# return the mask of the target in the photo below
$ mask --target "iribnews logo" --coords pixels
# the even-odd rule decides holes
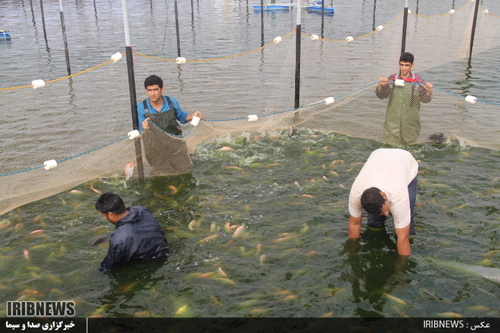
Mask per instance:
[[[6,313],[7,317],[72,317],[76,315],[75,303],[72,301],[7,301],[7,311]]]

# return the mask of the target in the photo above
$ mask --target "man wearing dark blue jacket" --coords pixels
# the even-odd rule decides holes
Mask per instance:
[[[99,270],[102,271],[110,271],[120,265],[135,259],[152,259],[164,256],[169,253],[169,247],[163,231],[158,222],[147,208],[142,206],[132,206],[127,208],[119,195],[107,192],[101,195],[97,201],[95,207],[109,222],[115,225],[116,229],[110,239],[108,252],[101,264]]]

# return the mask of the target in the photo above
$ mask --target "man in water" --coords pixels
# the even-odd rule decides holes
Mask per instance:
[[[413,219],[413,213],[416,200],[417,190],[418,163],[412,155],[407,150],[382,148],[372,152],[352,185],[349,198],[349,209],[350,217],[348,225],[348,236],[350,240],[357,240],[360,236],[363,208],[367,211],[368,226],[374,228],[384,228],[386,219],[390,212],[393,217],[396,235],[397,237],[397,251],[400,255],[409,256],[410,252],[409,236],[415,234],[415,225]]]
[[[420,132],[420,107],[421,103],[429,103],[432,99],[432,93],[433,85],[430,83],[426,83],[420,75],[411,71],[414,65],[414,55],[408,52],[404,52],[400,57],[399,64],[400,72],[387,77],[381,77],[376,89],[376,96],[380,99],[389,98],[384,126],[384,139],[385,143],[396,145],[407,145],[417,142]],[[395,80],[404,80],[404,86],[396,86]]]
[[[115,225],[116,229],[110,239],[108,252],[101,264],[99,270],[102,271],[110,271],[120,265],[135,259],[152,259],[162,257],[169,253],[169,247],[163,231],[157,221],[148,209],[142,206],[132,206],[127,208],[119,195],[107,192],[101,195],[97,201],[95,207],[109,222]]]
[[[163,80],[154,74],[145,79],[144,84],[148,98],[140,103],[137,108],[140,133],[144,130],[143,137],[145,149],[145,155],[151,167],[151,175],[172,175],[192,172],[192,162],[189,156],[185,141],[175,137],[182,136],[182,130],[179,123],[184,124],[192,120],[196,116],[203,120],[203,115],[199,110],[189,114],[183,111],[175,98],[163,95],[164,91]]]

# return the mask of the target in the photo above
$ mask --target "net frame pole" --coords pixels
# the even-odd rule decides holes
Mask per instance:
[[[322,1],[321,5],[322,7],[321,24],[321,38],[324,38],[324,19],[325,11],[324,7],[325,9],[325,5],[324,2],[326,1]]]
[[[137,131],[138,127],[137,99],[136,94],[135,79],[133,61],[133,54],[130,37],[130,31],[129,26],[127,4],[127,0],[122,0],[122,8],[124,27],[126,47],[126,53],[127,69],[129,85],[129,91],[131,108],[133,129]],[[142,155],[141,141],[139,137],[135,142],[136,163],[138,172],[138,178],[144,178],[144,171]]]
[[[401,54],[403,54],[405,52],[406,42],[407,26],[408,22],[408,0],[405,0],[405,5],[403,19],[402,41],[401,50]]]
[[[300,104],[300,76],[301,42],[301,8],[302,10],[301,0],[297,0],[297,14],[296,37],[296,56],[295,79],[295,95],[294,108],[298,108]],[[295,117],[298,117],[298,110],[294,114]]]
[[[48,40],[47,36],[45,20],[44,13],[43,0],[40,0],[40,6],[41,14],[42,24],[44,35],[45,40],[48,48]]]
[[[263,0],[260,0],[261,12],[260,10],[261,22],[261,46],[262,48],[265,44],[264,39],[264,9]]]
[[[69,75],[71,75],[71,70],[69,54],[68,45],[67,39],[65,22],[63,9],[62,0],[59,0],[60,10],[60,16],[61,24],[63,39],[65,54],[67,73]]]
[[[178,7],[177,0],[175,0],[174,3],[174,7],[176,26],[176,31],[177,45],[177,49],[178,57],[181,57],[180,38],[179,20],[178,15]]]
[[[475,33],[476,29],[478,12],[479,8],[479,0],[475,0],[475,4],[474,15],[471,30],[471,36],[469,54],[469,59],[473,58],[472,57],[473,48]]]

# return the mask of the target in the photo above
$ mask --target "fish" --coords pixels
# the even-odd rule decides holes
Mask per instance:
[[[193,221],[189,222],[188,227],[190,230],[194,230],[196,225],[197,225],[197,221],[195,220],[191,220]]]
[[[222,269],[220,266],[217,270],[218,275],[224,278],[227,278],[228,276]]]
[[[133,314],[133,317],[139,318],[144,317],[150,317],[154,315],[155,314],[151,311],[140,311],[142,312],[137,312]]]
[[[273,240],[273,242],[277,243],[293,238],[298,236],[299,235],[295,234],[293,235],[292,235],[280,238]]]
[[[306,256],[309,258],[313,255],[317,253],[315,252],[317,251],[313,250],[309,252],[308,252]]]
[[[262,249],[262,246],[259,242],[256,246],[256,254],[259,255]]]
[[[182,306],[178,309],[174,315],[177,316],[184,315],[187,311],[189,307],[187,306],[189,305],[184,305]]]
[[[451,312],[446,312],[444,313],[437,313],[438,318],[439,317],[448,318],[462,318],[463,316],[459,314]]]
[[[92,242],[91,245],[92,246],[98,245],[107,241],[108,239],[109,241],[110,235],[107,235],[99,237]]]
[[[219,148],[218,151],[234,151],[234,148],[227,146],[226,146]]]
[[[119,287],[117,290],[121,293],[127,293],[133,290],[135,287],[135,286],[141,281],[137,280],[133,282]]]
[[[177,187],[170,185],[166,187],[170,190],[169,194],[172,195],[177,194],[179,190]]]
[[[227,278],[211,277],[209,277],[213,280],[222,282],[226,284],[232,285],[236,285],[236,282]]]
[[[72,194],[78,193],[82,193],[82,191],[74,189],[72,190],[71,190],[67,193],[74,193]]]
[[[249,299],[251,300],[242,301],[244,302],[237,303],[235,304],[239,307],[250,307],[261,302],[260,300],[254,299]]]
[[[94,193],[101,194],[102,192],[94,188],[92,182],[91,184],[90,182],[89,187]]]
[[[23,249],[23,254],[26,259],[29,260],[30,260],[29,252],[26,248],[24,251]]]
[[[209,241],[210,240],[214,239],[220,236],[218,234],[214,234],[214,235],[209,236],[197,242],[196,244],[198,244]]]
[[[24,228],[24,222],[20,222],[16,224],[14,228],[14,230],[16,233],[22,231]]]
[[[43,296],[43,294],[39,291],[31,289],[26,289],[18,293],[18,296],[26,295],[27,296]]]
[[[29,233],[28,236],[33,237],[37,236],[42,237],[46,236],[45,235],[44,230],[40,229],[38,230],[36,230]]]
[[[470,273],[473,273],[483,277],[484,278],[497,283],[500,283],[500,269],[498,268],[478,266],[479,265],[470,265],[457,262],[433,259],[438,266],[439,267],[449,268]]]
[[[283,301],[287,301],[295,299],[299,296],[296,295],[290,295],[285,297],[281,300]]]
[[[223,168],[236,170],[240,171],[244,171],[244,168],[241,167],[228,165],[229,166],[223,166]]]
[[[465,147],[465,140],[453,134],[449,135],[448,137],[443,133],[435,133],[430,135],[429,135],[428,139],[432,141],[437,144],[441,144],[445,143],[446,144],[450,144],[462,147]]]
[[[312,195],[306,194],[304,194],[299,197],[302,197],[315,198],[317,197]]]
[[[382,294],[387,298],[399,304],[404,305],[406,304],[406,301],[403,300],[394,296],[390,295],[386,293]]]
[[[133,174],[134,170],[134,161],[130,162],[126,165],[124,170],[125,176],[125,180],[127,180],[131,178]]]
[[[0,221],[0,230],[4,229],[11,225],[12,223],[11,221],[7,220],[2,220],[4,221]]]
[[[235,238],[239,238],[243,236],[245,229],[245,225],[242,225],[238,227],[235,232],[234,232],[232,237]]]
[[[233,232],[233,230],[238,228],[240,226],[238,225],[231,225],[231,223],[230,222],[226,222],[225,225],[225,230],[228,232]]]
[[[209,273],[205,273],[198,276],[198,278],[208,278],[214,275],[216,273],[214,272],[207,272]]]
[[[293,127],[289,127],[287,131],[288,136],[291,137],[295,135],[296,135],[297,131],[296,131],[295,127],[291,126]]]

